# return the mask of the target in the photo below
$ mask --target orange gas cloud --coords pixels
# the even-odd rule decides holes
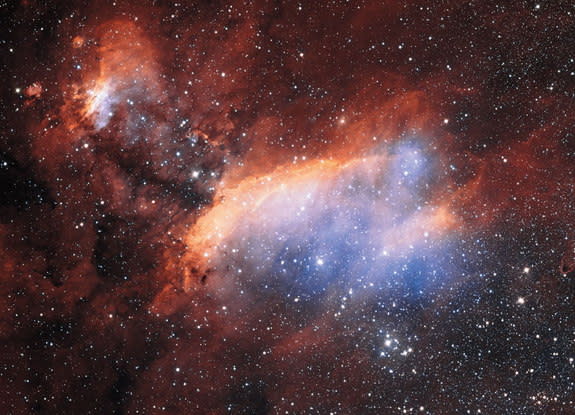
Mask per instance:
[[[399,256],[423,241],[427,242],[440,239],[457,227],[459,221],[451,211],[452,198],[447,194],[440,194],[440,198],[427,200],[423,206],[419,206],[405,218],[401,209],[410,209],[413,189],[401,182],[411,174],[422,174],[409,169],[417,169],[419,163],[425,163],[424,159],[414,158],[412,167],[400,160],[405,154],[381,153],[341,160],[313,160],[281,166],[265,175],[239,178],[231,170],[220,183],[212,205],[195,223],[184,240],[189,249],[186,260],[189,265],[184,273],[183,287],[188,290],[205,274],[216,271],[225,264],[225,257],[235,254],[247,234],[261,241],[266,241],[274,234],[282,237],[281,233],[304,240],[311,232],[335,232],[338,226],[349,226],[344,218],[330,229],[313,231],[313,224],[330,211],[356,212],[365,210],[371,224],[368,233],[370,241],[378,251],[376,256]],[[266,262],[265,257],[273,247],[267,245],[254,248],[250,255],[254,255],[262,262]],[[419,150],[410,150],[409,155],[419,155]],[[238,172],[246,172],[242,167]]]
[[[567,2],[429,2],[421,1],[293,2],[168,2],[164,1],[54,2],[24,0],[3,6],[3,97],[0,148],[0,336],[4,342],[0,360],[0,398],[6,413],[169,413],[173,414],[268,413],[417,413],[570,411],[572,406],[571,353],[575,259],[575,184],[572,35],[574,15]],[[540,406],[545,397],[557,398],[555,408]]]
[[[94,34],[97,40],[96,45],[91,47],[92,58],[87,60],[80,83],[73,86],[72,101],[71,105],[80,104],[79,116],[88,120],[95,131],[106,127],[114,115],[132,113],[142,102],[158,104],[164,99],[159,76],[156,48],[138,25],[129,20],[113,20],[100,26]],[[78,48],[84,45],[84,37],[75,36],[73,47]],[[70,121],[74,124],[77,120],[78,114]],[[80,64],[77,69],[84,69]]]

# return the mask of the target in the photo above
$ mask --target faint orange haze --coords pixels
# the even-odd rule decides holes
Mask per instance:
[[[437,104],[443,97],[434,90],[427,90],[396,73],[358,74],[355,82],[349,85],[346,99],[313,122],[304,118],[311,105],[305,97],[286,106],[284,118],[267,114],[259,116],[243,132],[241,145],[234,155],[229,154],[227,135],[237,127],[229,111],[240,101],[234,89],[250,86],[250,81],[234,69],[234,57],[248,56],[245,41],[255,35],[247,23],[236,30],[244,41],[237,44],[230,37],[227,55],[217,57],[223,68],[216,71],[200,66],[197,75],[201,81],[190,87],[190,82],[180,85],[182,91],[208,91],[216,98],[202,100],[202,94],[178,102],[185,104],[181,117],[187,117],[185,127],[189,133],[213,148],[224,148],[229,162],[222,176],[213,179],[213,201],[199,212],[177,222],[170,232],[185,245],[183,256],[167,254],[168,282],[177,281],[186,291],[195,287],[208,270],[213,272],[219,256],[248,226],[255,232],[265,233],[307,203],[307,195],[322,198],[329,184],[363,169],[382,170],[386,162],[385,149],[399,141],[414,139],[434,152],[435,161],[446,171],[456,145],[455,138],[446,128],[450,123]],[[78,80],[69,86],[60,112],[69,135],[52,134],[51,138],[60,146],[75,145],[89,132],[97,132],[123,124],[116,139],[129,139],[131,118],[155,105],[161,107],[167,102],[166,82],[161,69],[162,56],[167,53],[142,29],[141,22],[117,18],[96,26],[91,33],[78,34],[71,39],[71,50],[86,54]],[[459,181],[447,174],[430,179],[434,186],[426,210],[415,215],[403,225],[387,229],[380,243],[390,249],[410,246],[425,233],[437,239],[452,231],[487,227],[506,214],[507,209],[538,209],[529,197],[535,182],[541,187],[548,178],[541,178],[542,164],[534,151],[542,152],[551,145],[545,131],[535,131],[529,140],[506,149],[495,149],[487,159],[466,152],[458,153],[453,174],[457,174],[462,164],[471,173]],[[108,165],[101,169],[107,174],[106,185],[115,194],[109,206],[122,206],[130,196],[130,183]],[[162,209],[151,195],[142,191],[136,199],[138,212],[150,216]],[[23,91],[31,101],[42,97],[45,92],[41,82],[34,82]],[[208,113],[216,128],[193,121],[195,109],[189,102]],[[146,130],[148,139],[159,141],[162,122]],[[465,95],[477,94],[476,89],[454,88],[453,93]],[[499,174],[502,170],[515,179],[501,184]],[[197,51],[189,49],[188,60],[200,58]],[[204,174],[190,166],[189,176]],[[344,200],[325,200],[321,203],[349,203]],[[41,152],[57,151],[46,145]],[[311,138],[303,141],[297,137],[301,134]]]

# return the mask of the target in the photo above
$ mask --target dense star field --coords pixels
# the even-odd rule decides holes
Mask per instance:
[[[414,0],[288,1],[94,1],[0,0],[0,413],[5,414],[575,414],[575,4],[571,1],[418,1]]]

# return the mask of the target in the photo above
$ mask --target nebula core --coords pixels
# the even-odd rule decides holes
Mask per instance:
[[[229,1],[60,1],[18,0],[1,2],[0,227],[1,280],[0,289],[0,410],[9,414],[575,414],[575,7],[572,1]]]

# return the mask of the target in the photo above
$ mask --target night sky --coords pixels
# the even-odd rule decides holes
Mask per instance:
[[[571,1],[338,0],[328,1],[114,1],[0,0],[0,413],[5,414],[575,414],[575,3]]]

